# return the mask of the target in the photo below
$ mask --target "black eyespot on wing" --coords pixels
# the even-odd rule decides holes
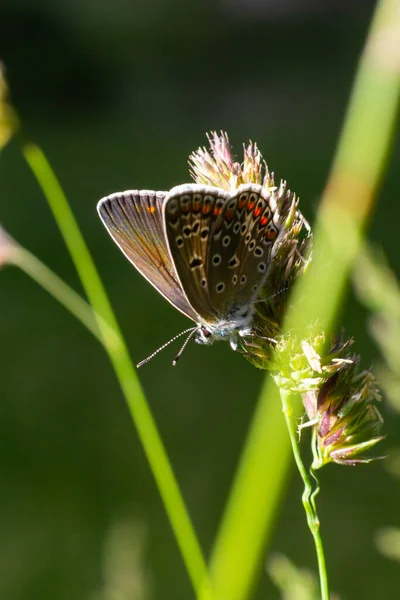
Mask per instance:
[[[194,257],[189,264],[190,268],[193,269],[200,267],[204,264],[203,263],[202,259],[198,257]]]

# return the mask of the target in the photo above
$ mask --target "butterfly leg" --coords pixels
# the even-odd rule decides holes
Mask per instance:
[[[300,425],[298,425],[297,430],[298,436],[300,442],[302,430],[306,428],[311,427],[317,424],[318,424],[319,420],[320,419],[316,418],[310,420],[306,422],[303,422],[303,416]]]

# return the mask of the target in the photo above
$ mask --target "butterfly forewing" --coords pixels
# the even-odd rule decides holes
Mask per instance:
[[[230,194],[219,188],[194,184],[188,184],[175,187],[169,192],[164,205],[164,216],[166,236],[170,252],[179,278],[188,300],[203,322],[212,323],[217,322],[220,316],[210,297],[209,284],[207,276],[207,258],[211,232],[219,215],[230,198]]]
[[[209,288],[210,301],[220,315],[226,316],[232,314],[241,307],[246,307],[256,296],[266,277],[271,258],[271,248],[279,233],[277,226],[273,222],[273,213],[269,200],[269,192],[261,186],[253,184],[243,184],[225,205],[214,225],[208,249],[207,264],[207,277]]]
[[[169,254],[163,226],[162,206],[167,193],[144,190],[140,191],[134,190],[113,194],[100,200],[97,208],[102,221],[113,239],[125,255],[136,268],[157,290],[179,310],[194,321],[199,319],[188,302],[182,290]]]

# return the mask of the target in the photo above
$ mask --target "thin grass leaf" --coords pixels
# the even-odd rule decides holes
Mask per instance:
[[[332,328],[344,298],[348,277],[362,242],[365,224],[384,173],[394,130],[400,94],[400,13],[397,0],[383,0],[378,3],[365,47],[361,59],[343,129],[333,166],[323,197],[318,216],[315,239],[315,258],[308,273],[300,279],[293,295],[293,304],[285,323],[285,331],[295,331],[302,339],[309,323],[318,319],[319,325],[327,334]],[[290,464],[289,453],[289,439],[283,430],[283,418],[279,416],[278,397],[272,382],[268,379],[263,387],[255,417],[252,423],[215,546],[211,566],[211,574],[216,597],[237,600],[248,598],[266,543],[271,537],[272,528]],[[301,414],[300,402],[292,408],[294,416]]]
[[[195,592],[199,594],[204,585],[208,588],[208,581],[207,569],[202,552],[166,451],[139,382],[120,329],[100,278],[64,193],[44,154],[37,146],[31,144],[23,147],[23,153],[35,176],[49,204],[66,244],[93,309],[101,318],[97,322],[103,338],[104,345],[126,400],[153,474]]]

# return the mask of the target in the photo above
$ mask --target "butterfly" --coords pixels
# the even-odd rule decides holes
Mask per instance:
[[[192,336],[199,344],[210,344],[217,340],[227,340],[233,349],[237,349],[239,338],[249,334],[255,310],[254,303],[266,279],[281,230],[278,211],[271,201],[271,190],[256,184],[242,184],[232,193],[216,187],[197,184],[184,184],[172,188],[169,192],[142,190],[131,190],[112,194],[100,200],[97,207],[100,218],[114,241],[132,264],[172,305],[197,325],[182,333],[191,332],[182,349]]]

